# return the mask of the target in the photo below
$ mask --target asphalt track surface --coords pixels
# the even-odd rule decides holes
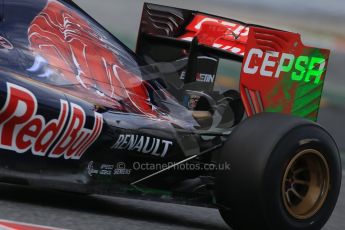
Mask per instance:
[[[220,216],[217,210],[204,208],[161,203],[100,196],[85,196],[47,190],[43,190],[25,187],[0,184],[0,219],[4,219],[68,229],[79,230],[116,230],[126,229],[137,230],[135,229],[176,230],[207,229],[218,230],[229,229]],[[345,188],[342,187],[341,195],[334,213],[324,229],[327,230],[341,230],[345,229],[344,215],[345,205]]]

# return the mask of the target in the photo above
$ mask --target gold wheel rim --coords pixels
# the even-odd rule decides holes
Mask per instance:
[[[285,171],[282,183],[282,194],[284,205],[289,214],[295,218],[302,220],[308,219],[316,214],[322,207],[327,197],[330,185],[330,176],[328,164],[324,156],[318,150],[308,149],[300,152],[290,161]]]

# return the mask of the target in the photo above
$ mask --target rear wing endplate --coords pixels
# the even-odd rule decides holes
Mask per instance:
[[[302,42],[299,34],[294,33],[263,28],[253,26],[250,29],[244,60],[242,67],[240,83],[240,89],[244,105],[249,116],[262,112],[277,112],[289,114],[305,118],[316,121],[319,109],[330,51],[328,50],[304,46]]]

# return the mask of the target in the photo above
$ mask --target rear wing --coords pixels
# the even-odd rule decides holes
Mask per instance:
[[[243,62],[240,79],[240,93],[248,116],[263,112],[279,112],[298,116],[315,121],[317,118],[330,51],[325,49],[304,46],[299,34],[248,24],[238,21],[194,11],[149,4],[145,4],[142,17],[137,46],[137,53],[142,56],[149,62],[166,62],[175,61],[182,58],[188,58],[188,66],[181,74],[181,79],[184,83],[201,82],[203,91],[212,91],[217,71],[219,58],[229,59],[234,61]],[[208,82],[207,79],[214,79]]]

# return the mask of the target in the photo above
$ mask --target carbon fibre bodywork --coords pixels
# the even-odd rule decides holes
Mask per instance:
[[[218,153],[230,134],[233,127],[242,120],[244,107],[249,116],[265,111],[285,112],[315,120],[319,106],[329,51],[304,47],[295,34],[249,25],[236,21],[190,11],[153,5],[145,5],[136,54],[130,50],[71,1],[57,0],[30,0],[5,0],[0,11],[4,14],[0,23],[0,147],[1,151],[0,170],[1,181],[79,192],[118,195],[132,195],[143,198],[208,206],[214,206],[213,181]],[[250,61],[249,50],[260,47],[250,31],[257,32],[271,41],[272,32],[283,38],[288,44],[277,43],[283,49],[261,46],[265,53],[275,52],[281,59],[283,53],[291,53],[296,56],[283,59],[281,66],[267,65],[266,72],[277,73],[280,83],[272,83],[273,77],[263,84],[261,80],[253,81],[253,76],[262,77],[255,69],[264,65],[264,53],[254,53],[256,66]],[[239,62],[249,60],[248,71],[242,69],[240,93],[235,90],[225,93],[215,92],[214,85],[218,67],[219,58],[231,59]],[[292,72],[292,63],[298,55],[308,56],[320,58],[308,67],[320,70],[312,77],[319,77],[320,84],[308,84],[311,80],[304,82],[302,86],[296,80],[287,82],[285,76]],[[173,166],[182,162],[194,167],[189,170],[175,170]],[[304,90],[313,95],[301,104],[290,106],[298,99],[305,97]],[[309,71],[300,64],[309,60],[304,59],[299,62],[300,72],[296,78]],[[168,21],[161,22],[162,15],[168,15]]]

